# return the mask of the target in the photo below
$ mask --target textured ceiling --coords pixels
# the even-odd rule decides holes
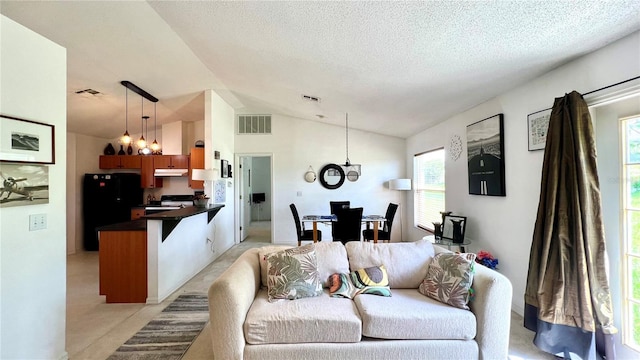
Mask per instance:
[[[401,2],[287,2],[140,1],[126,2],[98,1],[0,2],[0,12],[69,49],[68,118],[70,131],[97,136],[116,137],[123,131],[124,88],[118,84],[122,80],[132,81],[160,99],[158,106],[158,122],[202,120],[203,116],[201,90],[212,88],[240,112],[281,114],[344,126],[344,113],[349,112],[349,127],[400,137],[407,137],[540,75],[560,65],[640,29],[640,1],[453,1]],[[140,104],[130,104],[130,118],[140,123]],[[91,87],[105,94],[96,96],[74,93]],[[320,104],[303,101],[302,94],[320,97]]]

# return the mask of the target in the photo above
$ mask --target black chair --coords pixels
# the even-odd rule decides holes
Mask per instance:
[[[349,241],[360,241],[360,236],[363,208],[344,208],[338,210],[336,214],[337,220],[334,224],[335,232],[334,241],[340,241],[344,244]]]
[[[313,230],[304,230],[304,224],[301,225],[300,218],[295,204],[290,204],[290,208],[293,216],[296,227],[297,236],[298,242],[298,246],[301,246],[301,241],[313,241]],[[319,230],[317,230],[317,240],[320,241],[322,240],[322,232]]]
[[[382,230],[378,229],[378,240],[385,240],[390,242],[391,236],[391,231],[394,217],[397,210],[398,206],[397,204],[389,203],[385,216],[386,220],[383,224]],[[363,237],[366,241],[370,241],[374,239],[374,229],[368,229],[363,231]]]
[[[337,212],[341,209],[346,208],[350,208],[350,201],[330,201],[330,213],[333,214],[337,214]],[[334,223],[332,221],[331,225],[332,229],[332,237],[335,239],[336,236]]]

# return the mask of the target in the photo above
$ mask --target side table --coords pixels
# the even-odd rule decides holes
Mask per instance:
[[[445,239],[438,239],[436,240],[434,235],[427,235],[422,238],[431,242],[436,245],[442,245],[447,247],[450,252],[451,250],[451,246],[457,246],[462,253],[466,252],[465,246],[471,244],[471,240],[465,238],[463,242],[461,243],[454,243],[453,241]]]

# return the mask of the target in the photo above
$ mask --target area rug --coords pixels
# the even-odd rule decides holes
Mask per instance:
[[[186,294],[179,296],[158,315],[115,351],[107,360],[180,360],[202,330],[209,319],[207,296],[202,294]]]

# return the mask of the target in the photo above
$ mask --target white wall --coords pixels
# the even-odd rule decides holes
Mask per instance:
[[[460,135],[465,143],[467,125],[499,113],[504,113],[505,158],[506,166],[506,197],[489,197],[468,195],[466,148],[458,161],[446,158],[446,210],[468,216],[467,236],[475,242],[469,247],[471,251],[488,250],[498,257],[500,272],[508,276],[513,285],[513,309],[522,315],[531,243],[537,210],[543,157],[543,151],[529,152],[527,144],[527,114],[552,107],[554,99],[574,90],[584,93],[637,76],[640,72],[640,33],[636,33],[619,41],[558,68],[549,73],[456,116],[408,139],[406,156],[409,173],[413,172],[412,167],[413,155],[434,148],[446,146],[447,151],[449,139],[455,134]],[[415,238],[425,234],[412,226],[410,230]],[[413,201],[410,195],[409,213],[413,213]],[[611,260],[618,261],[618,254],[610,254]],[[609,242],[618,240],[609,238]]]
[[[66,359],[65,344],[66,278],[66,159],[66,50],[0,14],[0,114],[51,124],[55,126],[55,165],[49,165],[49,204],[21,206],[0,209],[0,313],[1,317],[0,344],[0,359]],[[47,219],[47,229],[32,232],[28,230],[30,214],[45,214]]]
[[[350,200],[352,207],[362,206],[366,214],[384,214],[389,202],[402,203],[406,192],[390,191],[387,184],[388,180],[406,176],[404,159],[405,151],[405,140],[398,138],[349,129],[349,157],[352,163],[362,165],[362,176],[355,182],[345,181],[343,186],[335,190],[324,189],[319,182],[307,183],[303,178],[310,165],[318,175],[322,167],[329,163],[345,163],[345,127],[331,125],[274,114],[272,118],[272,135],[236,135],[235,146],[236,155],[270,153],[273,157],[273,208],[272,215],[273,243],[297,244],[295,229],[289,204],[295,203],[300,214],[329,214],[329,200]],[[320,225],[324,240],[331,239],[330,228]],[[400,227],[393,225],[393,241],[399,241]],[[399,224],[399,215],[397,215],[394,224]]]
[[[214,160],[214,151],[219,151],[222,159],[228,160],[235,170],[234,157],[234,109],[212,90],[205,90],[205,114],[204,129],[205,151],[205,168],[220,168],[220,160]],[[225,207],[220,210],[211,223],[214,227],[214,242],[213,247],[217,254],[221,254],[235,244],[236,217],[235,213],[234,190],[235,178],[222,179],[226,184],[226,196]],[[205,194],[213,194],[213,182],[206,184]]]

